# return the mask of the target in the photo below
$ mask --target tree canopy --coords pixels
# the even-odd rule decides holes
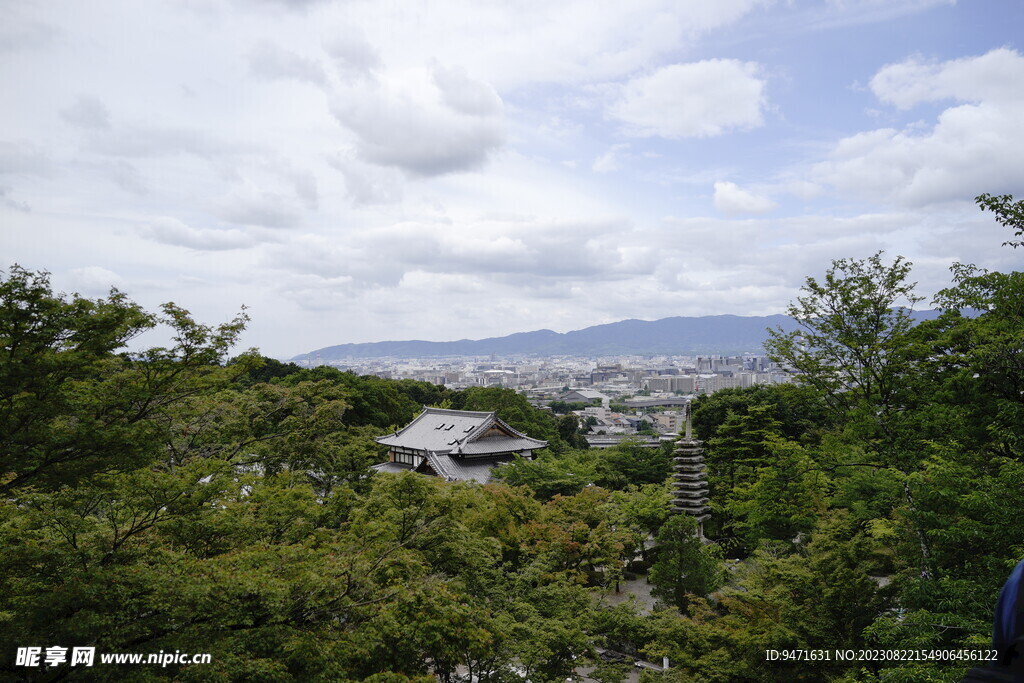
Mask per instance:
[[[245,312],[220,325],[201,324],[175,303],[149,313],[116,290],[97,300],[53,292],[47,274],[11,266],[0,283],[0,634],[12,646],[92,646],[103,652],[210,652],[211,664],[133,668],[138,680],[563,680],[587,664],[601,680],[622,680],[626,667],[598,660],[596,647],[672,664],[642,680],[765,681],[960,680],[970,661],[790,662],[766,661],[766,649],[970,649],[988,644],[994,599],[1024,550],[1024,276],[954,263],[950,285],[935,297],[939,317],[914,324],[908,309],[918,303],[908,261],[879,254],[835,261],[822,278],[808,278],[791,311],[802,331],[771,334],[770,353],[794,373],[794,385],[723,391],[696,401],[694,427],[705,448],[713,513],[701,540],[691,519],[670,512],[670,452],[627,443],[608,450],[582,448],[574,415],[555,418],[508,389],[476,387],[460,392],[413,380],[392,381],[323,367],[303,369],[246,351],[227,360],[247,320]],[[425,405],[494,411],[513,427],[552,444],[537,459],[504,465],[491,485],[461,484],[414,474],[376,474],[370,466],[385,456],[373,438],[405,424]],[[0,666],[7,677],[45,681],[64,676],[114,680],[123,669],[25,668],[9,657]],[[1021,201],[982,194],[977,202],[1014,233],[1005,247],[1022,247]],[[655,604],[605,602],[608,592],[649,569]],[[167,347],[136,348],[140,334],[159,326],[169,331]]]

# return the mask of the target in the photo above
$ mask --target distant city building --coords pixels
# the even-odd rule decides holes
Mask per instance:
[[[578,389],[571,391],[561,398],[564,402],[574,403],[578,402],[587,403],[594,401],[600,401],[606,408],[610,402],[610,397],[603,393],[595,390]]]
[[[667,412],[655,413],[651,416],[657,426],[661,427],[666,433],[679,433],[684,425],[684,417],[681,412],[671,411],[665,411]]]
[[[515,389],[536,399],[542,395],[549,400],[588,401],[587,391],[599,392],[615,402],[639,392],[670,395],[708,394],[727,388],[791,382],[794,378],[765,356],[749,354],[744,356],[663,356],[653,357],[621,356],[593,358],[568,356],[517,358],[476,357],[351,359],[326,361],[329,365],[356,373],[396,379],[408,378],[443,385],[453,390],[477,386],[501,386]],[[565,389],[577,389],[579,396],[558,396]],[[314,361],[304,360],[300,364],[314,366]]]
[[[644,390],[654,392],[675,393],[673,392],[690,393],[695,393],[696,377],[692,375],[659,375],[661,376],[647,377],[642,380],[642,385]]]
[[[398,432],[377,438],[376,442],[389,446],[389,461],[374,467],[379,471],[394,472],[409,470],[444,478],[449,481],[470,481],[485,483],[490,480],[493,467],[520,457],[532,459],[534,451],[547,446],[547,441],[534,439],[514,429],[496,416],[495,412],[462,411],[425,407],[422,413]]]

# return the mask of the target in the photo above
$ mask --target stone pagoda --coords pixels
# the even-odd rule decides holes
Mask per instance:
[[[685,413],[685,435],[676,442],[676,447],[673,453],[674,471],[672,486],[673,491],[672,512],[682,512],[695,518],[698,526],[698,535],[703,539],[703,522],[710,517],[706,468],[704,462],[702,441],[692,438],[691,404],[687,403]]]

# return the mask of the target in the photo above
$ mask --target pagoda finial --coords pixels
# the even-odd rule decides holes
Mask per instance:
[[[685,438],[688,440],[692,439],[692,427],[691,406],[691,402],[687,401],[685,409]]]

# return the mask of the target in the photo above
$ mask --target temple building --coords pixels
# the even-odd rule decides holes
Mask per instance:
[[[532,460],[534,451],[548,446],[546,441],[534,439],[514,429],[497,417],[495,412],[463,411],[426,407],[411,423],[395,433],[376,438],[377,442],[389,446],[389,461],[374,467],[379,471],[394,472],[408,470],[444,478],[449,481],[471,481],[481,483],[489,481],[493,467],[520,457]]]

